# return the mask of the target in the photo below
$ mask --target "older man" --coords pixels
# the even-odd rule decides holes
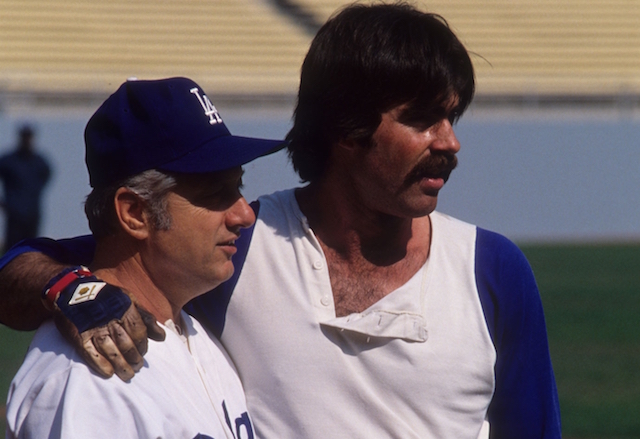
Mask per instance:
[[[57,276],[48,284],[43,300],[52,308],[62,308],[82,333],[85,320],[81,316],[84,310],[121,315],[135,302],[150,312],[166,331],[166,340],[150,342],[145,365],[139,364],[136,379],[128,384],[117,378],[106,380],[92,372],[49,322],[41,326],[10,389],[7,411],[9,437],[24,438],[62,437],[67,438],[252,438],[254,433],[239,377],[221,345],[194,319],[181,310],[186,303],[230,278],[234,270],[232,260],[241,228],[252,226],[256,216],[239,191],[244,163],[274,150],[281,142],[233,137],[216,111],[198,85],[185,77],[162,80],[127,82],[108,98],[92,117],[85,130],[87,165],[93,190],[87,199],[85,209],[97,248],[90,267],[70,267]]]

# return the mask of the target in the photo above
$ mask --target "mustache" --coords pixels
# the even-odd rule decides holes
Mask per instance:
[[[410,171],[405,180],[405,184],[409,185],[419,181],[425,178],[442,178],[445,182],[449,179],[450,174],[457,166],[458,160],[455,154],[447,153],[437,153],[439,154],[430,155],[418,164]]]

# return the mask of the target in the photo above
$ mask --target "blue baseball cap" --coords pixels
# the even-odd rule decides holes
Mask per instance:
[[[104,187],[150,169],[180,173],[205,173],[222,171],[243,165],[257,158],[282,149],[287,143],[282,140],[268,140],[235,136],[230,133],[218,112],[199,85],[187,78],[178,77],[158,80],[128,80],[100,106],[90,119],[85,129],[86,161],[92,187]]]

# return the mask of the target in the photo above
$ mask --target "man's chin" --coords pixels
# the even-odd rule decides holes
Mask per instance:
[[[424,217],[432,213],[436,209],[437,203],[437,190],[434,195],[424,194],[420,202],[411,207],[411,213],[409,216],[413,218],[417,218]]]

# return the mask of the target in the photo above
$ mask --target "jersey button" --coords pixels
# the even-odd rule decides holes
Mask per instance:
[[[317,260],[313,262],[313,268],[317,270],[321,270],[324,266],[323,262],[321,260]]]
[[[331,302],[329,296],[323,296],[321,299],[321,304],[325,306],[328,306]]]

